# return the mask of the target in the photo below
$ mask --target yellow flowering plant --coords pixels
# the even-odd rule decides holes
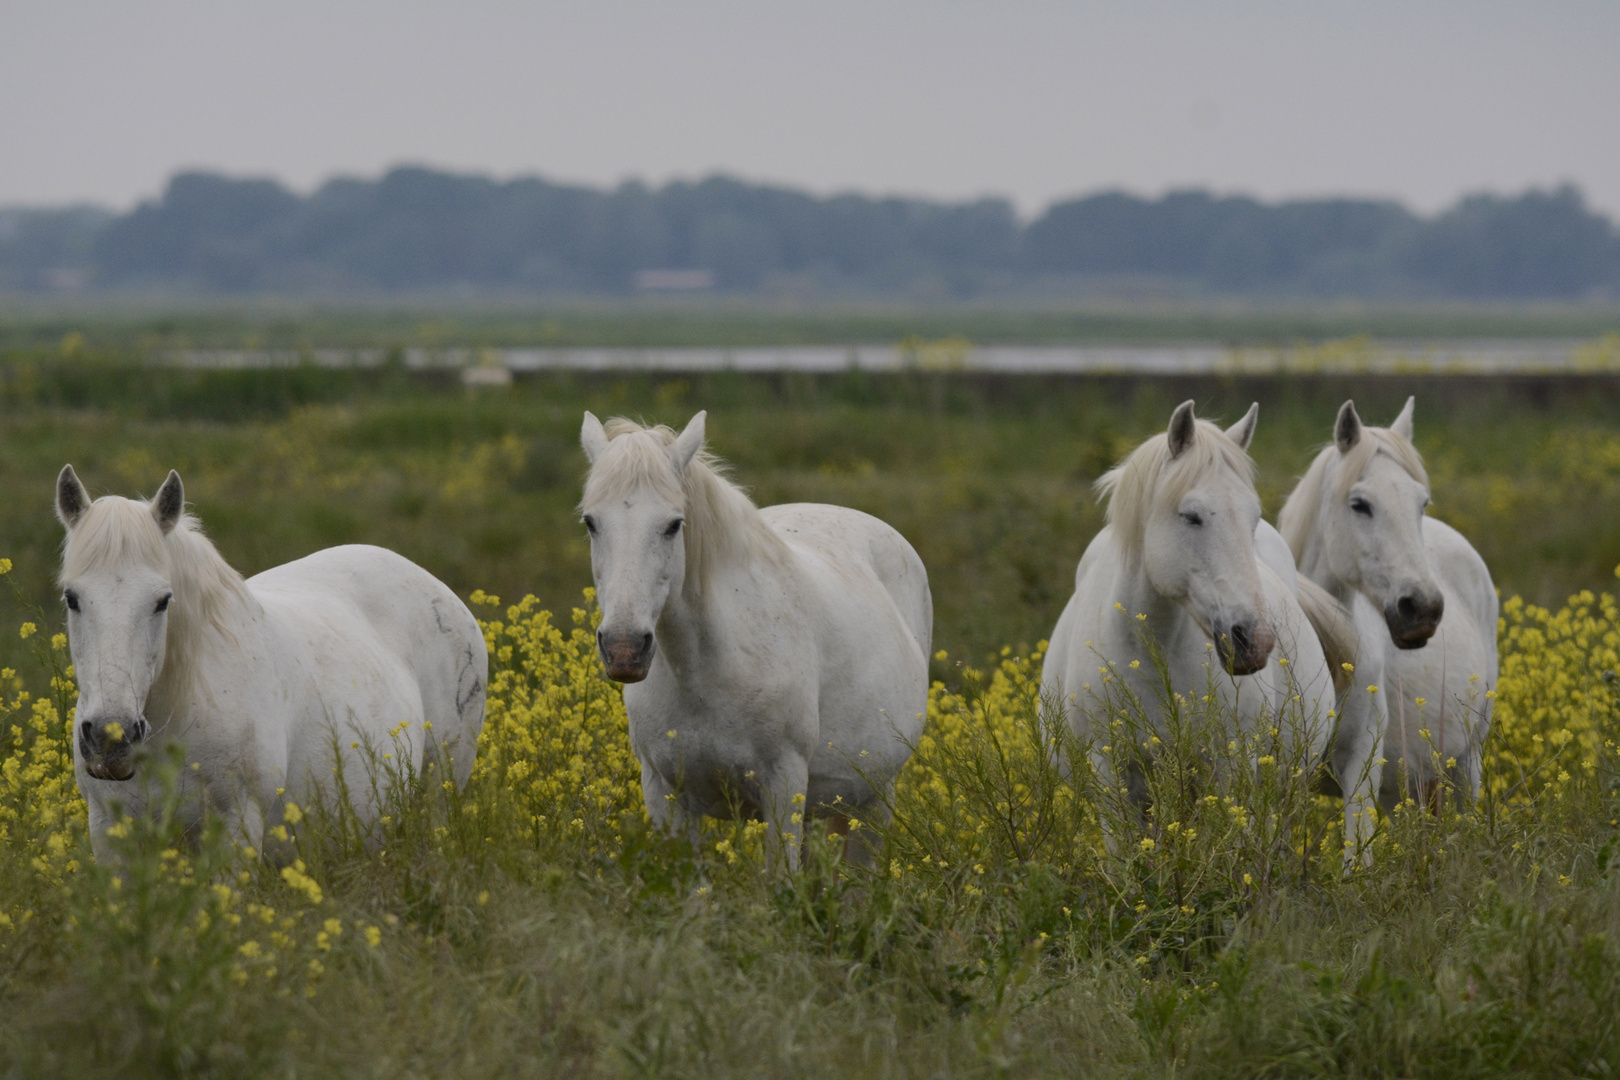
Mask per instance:
[[[333,964],[365,963],[380,939],[355,922],[350,935],[300,858],[279,869],[265,864],[212,814],[197,826],[183,779],[188,767],[179,746],[144,762],[151,799],[144,813],[117,821],[107,833],[115,857],[87,862],[66,890],[66,915],[76,961],[98,973],[86,983],[105,998],[92,1009],[98,1022],[86,1026],[88,1039],[144,1043],[141,1053],[162,1059],[197,1041],[219,1038],[235,1020],[237,991],[253,986],[273,997],[315,998]]]
[[[21,636],[30,642],[36,661],[49,675],[50,694],[34,696],[13,668],[0,669],[0,847],[13,865],[0,888],[0,932],[40,915],[40,900],[53,896],[80,868],[87,831],[87,813],[74,776],[71,734],[77,689],[64,635],[54,634],[46,641],[32,635],[35,623],[28,622]],[[11,573],[12,560],[0,558],[0,576]]]
[[[585,591],[586,608],[575,608],[565,631],[532,595],[505,609],[503,618],[481,621],[491,659],[485,722],[472,779],[474,810],[465,812],[502,821],[535,841],[560,838],[596,855],[616,848],[623,818],[644,819],[639,767],[630,748],[621,689],[605,677],[596,653],[594,629],[601,616],[594,609],[594,590]],[[480,592],[472,594],[474,605],[499,610],[500,599]]]
[[[1557,610],[1538,607],[1515,597],[1504,602],[1500,621],[1501,661],[1494,703],[1492,729],[1483,752],[1484,783],[1492,797],[1508,805],[1533,803],[1563,794],[1573,784],[1591,787],[1614,757],[1620,665],[1620,611],[1613,596],[1582,591]]]
[[[435,771],[407,776],[398,746],[371,747],[375,774],[341,781],[371,784],[378,822],[360,827],[343,788],[333,805],[286,806],[275,866],[251,857],[214,822],[185,837],[172,810],[114,826],[120,861],[102,866],[89,861],[69,739],[75,689],[62,635],[39,631],[28,638],[53,677],[49,695],[31,697],[13,671],[0,672],[0,836],[7,879],[0,885],[0,951],[29,924],[71,925],[113,944],[107,986],[140,989],[141,1025],[226,1025],[221,987],[257,986],[296,997],[318,993],[337,969],[368,963],[385,940],[380,921],[352,908],[357,865],[375,882],[397,873],[402,914],[429,936],[475,932],[479,911],[496,902],[481,869],[459,893],[457,866],[627,866],[644,881],[661,871],[667,897],[709,896],[715,888],[756,889],[766,862],[761,824],[708,821],[697,852],[649,831],[620,688],[605,678],[595,651],[592,593],[561,625],[530,596],[513,605],[474,593],[491,659],[486,720],[470,782],[463,790]],[[1110,719],[1082,743],[1040,691],[1044,643],[1026,656],[1005,648],[985,670],[962,668],[958,686],[931,685],[922,736],[891,791],[892,822],[859,822],[880,835],[884,859],[871,875],[837,863],[838,845],[812,832],[802,875],[777,891],[777,903],[827,940],[876,941],[848,912],[865,905],[877,921],[902,903],[978,913],[1003,929],[995,961],[1007,981],[1053,947],[1108,948],[1148,973],[1174,970],[1176,957],[1223,941],[1235,919],[1269,891],[1341,876],[1339,805],[1315,794],[1318,764],[1304,759],[1289,711],[1241,727],[1219,706],[1214,687],[1184,688],[1160,680],[1123,681],[1101,660],[1096,705]],[[1615,739],[1614,674],[1620,658],[1620,621],[1613,598],[1581,593],[1558,611],[1506,602],[1495,726],[1484,755],[1487,791],[1526,820],[1553,820],[1548,792],[1603,791]],[[1353,876],[1373,884],[1437,873],[1458,823],[1411,806],[1380,818],[1374,869]],[[142,969],[126,958],[160,954],[179,966]],[[186,767],[178,757],[153,763],[166,777]]]
[[[976,863],[1065,858],[1064,841],[1052,845],[1057,836],[1070,836],[1076,810],[1072,787],[1049,765],[1065,733],[1053,710],[1042,708],[1039,673],[1044,643],[1032,655],[1016,656],[1007,648],[990,674],[964,667],[961,688],[953,690],[938,680],[930,686],[923,734],[895,785],[892,859],[899,865],[966,866]]]

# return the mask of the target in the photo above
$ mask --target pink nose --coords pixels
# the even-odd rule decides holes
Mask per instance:
[[[656,650],[654,635],[650,632],[640,633],[617,631],[611,633],[598,630],[597,635],[598,648],[607,674],[610,679],[623,683],[635,683],[645,679]]]
[[[94,778],[102,780],[123,781],[131,779],[135,770],[135,747],[144,740],[147,730],[146,720],[140,717],[126,717],[121,722],[104,718],[95,720],[87,719],[80,722],[78,734],[79,754],[87,773]]]
[[[1417,587],[1409,590],[1385,607],[1384,614],[1392,639],[1398,648],[1406,649],[1422,648],[1438,629],[1444,612],[1444,595],[1436,588]]]
[[[1268,620],[1260,618],[1237,620],[1225,624],[1217,623],[1214,628],[1217,639],[1217,647],[1226,671],[1235,675],[1251,674],[1264,668],[1275,643],[1275,633]]]

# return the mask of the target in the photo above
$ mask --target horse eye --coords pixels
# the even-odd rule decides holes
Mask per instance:
[[[1372,507],[1370,503],[1360,497],[1351,499],[1350,505],[1352,510],[1356,513],[1371,517],[1373,513]]]
[[[76,593],[70,590],[64,592],[63,600],[66,606],[71,612],[77,612],[80,610],[79,603],[79,599]]]
[[[1199,514],[1187,512],[1180,515],[1187,524],[1191,526],[1201,526],[1203,523],[1203,518]]]
[[[596,523],[593,517],[587,515],[583,517],[583,522],[591,535],[595,535],[596,531]]]
[[[676,519],[668,525],[664,531],[664,536],[669,537],[673,537],[679,533],[683,523],[683,519]]]
[[[159,613],[163,613],[168,607],[172,598],[172,593],[159,599],[155,607],[154,614]]]

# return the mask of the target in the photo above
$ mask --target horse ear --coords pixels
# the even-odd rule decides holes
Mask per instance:
[[[601,454],[607,447],[609,441],[602,424],[592,412],[585,411],[580,438],[582,447],[590,463],[594,465]]]
[[[1247,450],[1252,440],[1257,424],[1259,405],[1255,401],[1242,419],[1226,430],[1226,434],[1243,449]]]
[[[1347,400],[1339,411],[1334,430],[1336,445],[1341,453],[1347,453],[1359,443],[1362,433],[1362,424],[1353,404],[1353,400]]]
[[[167,478],[150,504],[152,514],[162,533],[166,536],[180,520],[183,513],[185,500],[182,481],[177,471],[171,470]]]
[[[671,452],[677,472],[683,472],[704,443],[706,424],[706,411],[700,411],[691,419],[672,445]]]
[[[70,530],[75,527],[91,503],[91,499],[71,464],[66,464],[57,478],[55,506],[57,517],[64,527]]]
[[[1415,396],[1410,396],[1400,413],[1390,426],[1391,431],[1410,442],[1413,437],[1413,417],[1415,405]]]
[[[1172,459],[1178,457],[1194,441],[1195,431],[1194,401],[1188,400],[1177,407],[1172,415],[1168,429],[1168,439],[1169,449]]]

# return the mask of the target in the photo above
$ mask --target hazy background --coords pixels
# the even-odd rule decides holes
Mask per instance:
[[[757,2],[605,3],[285,0],[273,3],[5,3],[0,15],[0,204],[90,201],[121,209],[158,194],[173,171],[192,167],[278,177],[305,191],[335,173],[374,175],[399,162],[599,184],[726,173],[826,192],[845,189],[951,198],[1006,194],[1029,216],[1055,198],[1116,186],[1147,195],[1187,185],[1267,197],[1344,194],[1394,198],[1431,213],[1467,192],[1577,183],[1597,208],[1619,212],[1620,3],[1572,0],[1367,3],[1162,2],[1124,3]]]

